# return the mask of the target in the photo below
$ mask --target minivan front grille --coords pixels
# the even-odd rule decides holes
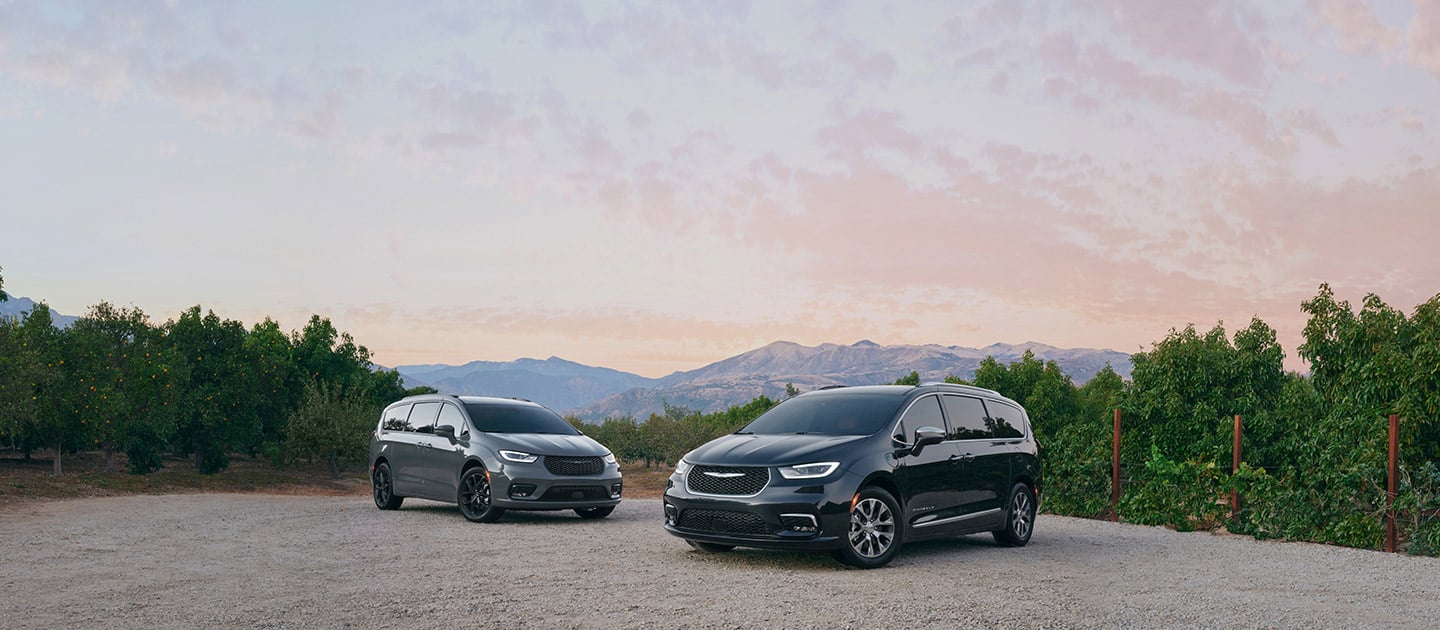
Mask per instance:
[[[600,474],[604,469],[604,463],[600,457],[573,457],[545,456],[544,461],[547,470],[554,475],[575,476]]]
[[[772,534],[761,517],[753,513],[704,509],[685,509],[680,512],[677,527],[681,529],[702,532],[755,536],[766,536]]]
[[[760,467],[737,467],[696,465],[692,467],[686,476],[688,491],[702,494],[744,496],[758,494],[768,483],[770,474],[768,468]]]

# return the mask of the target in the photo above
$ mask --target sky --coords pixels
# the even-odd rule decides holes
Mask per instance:
[[[982,346],[1000,342],[1141,351],[1187,324],[1243,329],[1256,316],[1276,329],[1292,370],[1305,319],[1299,305],[1326,283],[1355,306],[1370,292],[1408,313],[1440,290],[1440,0],[1340,1],[1117,0],[962,2],[196,2],[0,2],[0,259],[6,291],[78,316],[100,301],[140,308],[158,325],[195,304],[250,325],[270,316],[292,331],[316,313],[330,318],[387,365],[558,357],[653,376],[698,367],[774,341]]]

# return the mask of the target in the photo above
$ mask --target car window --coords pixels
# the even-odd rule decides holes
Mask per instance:
[[[892,422],[901,398],[893,394],[832,390],[799,396],[783,401],[740,429],[738,433],[749,433],[767,435],[806,434],[841,435],[869,435],[882,431]]]
[[[465,415],[453,404],[441,403],[441,416],[439,420],[435,420],[435,427],[450,427],[455,430],[456,437],[465,432]]]
[[[442,403],[436,426],[449,426],[453,428],[454,435],[457,436],[467,432],[464,416],[460,410],[456,405]]]
[[[1022,411],[1014,406],[997,401],[987,401],[985,404],[988,411],[995,439],[1017,439],[1024,437],[1024,416]]]
[[[408,430],[407,421],[412,405],[407,403],[393,406],[386,410],[382,422],[382,429],[389,431],[403,431]]]
[[[985,407],[980,399],[967,396],[947,395],[942,398],[946,417],[950,424],[950,439],[956,440],[977,439],[990,439],[993,434],[987,422],[987,417]]]
[[[916,400],[905,412],[900,423],[904,443],[913,443],[915,430],[921,427],[932,427],[944,431],[946,426],[937,396],[929,395]]]
[[[409,430],[422,433],[433,433],[433,429],[435,422],[441,403],[437,402],[424,402],[415,404],[408,419]]]
[[[501,403],[482,403],[466,402],[465,406],[477,430],[485,432],[508,433],[524,433],[578,435],[581,433],[559,415],[548,409],[538,406]]]

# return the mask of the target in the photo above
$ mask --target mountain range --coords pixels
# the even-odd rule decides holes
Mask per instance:
[[[8,300],[0,302],[0,318],[7,319],[18,319],[33,309],[36,304],[31,298],[10,295]],[[67,328],[76,321],[79,317],[60,314],[51,309],[52,323],[59,328]]]
[[[705,412],[718,411],[762,395],[783,399],[787,383],[803,391],[830,385],[887,384],[916,370],[923,380],[941,380],[950,374],[970,379],[979,363],[988,355],[1005,364],[1018,360],[1028,350],[1041,360],[1052,360],[1079,385],[1090,379],[1107,364],[1125,379],[1130,375],[1130,355],[1112,350],[1080,348],[1064,349],[1034,342],[1019,344],[993,344],[980,349],[936,344],[883,346],[865,339],[850,345],[826,344],[807,346],[782,340],[693,370],[681,371],[656,379],[607,368],[583,365],[556,357],[499,362],[477,361],[458,366],[436,364],[397,366],[407,386],[428,385],[443,393],[512,396],[533,400],[565,414],[592,421],[610,417],[646,418],[652,413],[662,413],[665,405],[680,406]]]

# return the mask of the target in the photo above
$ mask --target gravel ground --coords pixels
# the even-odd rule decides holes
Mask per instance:
[[[507,514],[499,524],[468,524],[454,506],[413,500],[398,512],[378,512],[367,498],[248,495],[174,495],[89,499],[26,504],[0,515],[6,558],[0,565],[0,626],[19,628],[90,627],[716,627],[1435,627],[1440,621],[1440,560],[1299,543],[1285,543],[1041,515],[1032,544],[1022,549],[997,548],[986,535],[908,545],[888,568],[869,571],[844,569],[827,556],[744,549],[716,555],[698,553],[661,530],[658,500],[628,500],[606,521],[582,521],[568,512]]]

